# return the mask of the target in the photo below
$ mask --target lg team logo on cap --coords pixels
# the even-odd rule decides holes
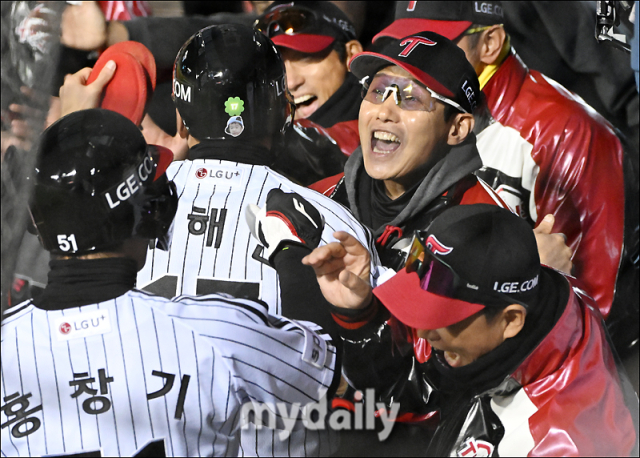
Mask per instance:
[[[437,43],[429,39],[417,36],[413,36],[407,38],[400,43],[400,45],[406,48],[398,55],[401,57],[408,57],[411,52],[420,44],[423,44],[429,46],[433,46],[437,44]]]
[[[426,246],[432,253],[440,255],[446,255],[452,252],[453,248],[445,245],[440,242],[434,235],[430,235],[426,241]]]

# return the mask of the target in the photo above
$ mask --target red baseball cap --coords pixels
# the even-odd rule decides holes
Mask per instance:
[[[540,264],[535,237],[528,223],[508,210],[493,205],[478,204],[456,206],[447,210],[435,219],[426,231],[417,231],[405,267],[389,280],[373,290],[374,294],[397,319],[415,329],[439,329],[459,322],[486,308],[503,308],[507,305],[515,303],[523,305],[529,312],[537,308],[541,282],[547,281],[548,277]]]
[[[374,294],[396,318],[405,324],[415,329],[437,329],[449,326],[461,321],[483,309],[486,306],[431,293],[420,288],[421,280],[416,272],[407,272],[404,268],[389,280],[374,289]]]
[[[95,80],[108,61],[113,60],[116,64],[116,71],[112,79],[106,86],[100,106],[102,108],[117,112],[128,118],[138,126],[141,122],[145,112],[145,107],[154,91],[156,83],[156,67],[154,58],[150,51],[141,43],[129,41],[119,43],[108,48],[103,52],[93,68],[87,81],[88,85]]]
[[[336,40],[347,42],[356,39],[355,28],[349,19],[336,5],[326,1],[295,1],[291,2],[277,1],[272,3],[256,21],[254,26],[272,40],[275,45],[310,54],[319,52],[327,48]]]
[[[501,2],[495,1],[482,2],[468,1],[398,1],[396,7],[394,22],[384,29],[373,38],[374,43],[379,37],[391,37],[397,39],[423,31],[429,31],[437,33],[451,40],[455,40],[474,24],[491,25],[503,23],[503,14]]]
[[[424,85],[442,96],[457,104],[460,110],[470,113],[479,105],[481,94],[478,78],[474,69],[467,59],[463,51],[449,39],[433,32],[420,32],[397,39],[389,39],[385,45],[377,52],[365,52],[355,55],[349,63],[349,67],[354,76],[365,83],[370,83],[376,73],[386,66],[395,65],[403,69]]]

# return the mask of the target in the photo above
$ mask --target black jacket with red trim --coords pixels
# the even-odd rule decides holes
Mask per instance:
[[[527,317],[525,326],[518,335],[467,366],[456,368],[449,367],[440,353],[434,350],[412,330],[389,316],[387,311],[376,301],[358,316],[352,311],[331,310],[341,327],[344,345],[343,374],[356,389],[375,388],[377,400],[383,400],[389,409],[392,402],[400,403],[398,421],[427,421],[435,430],[426,456],[499,456],[638,456],[638,400],[623,369],[618,366],[611,350],[601,316],[593,300],[578,288],[573,278],[545,268],[548,279],[542,291],[539,310]]]
[[[377,248],[383,265],[397,270],[403,266],[407,251],[415,230],[425,229],[436,216],[452,205],[484,203],[508,207],[486,183],[474,176],[473,172],[482,165],[475,141],[475,135],[471,133],[469,138],[461,144],[455,146],[439,161],[430,170],[423,180],[411,191],[412,195],[400,209],[383,224],[372,228],[370,215],[375,211],[374,206],[378,204],[372,200],[366,189],[367,181],[374,181],[366,174],[361,147],[356,149],[346,163],[344,173],[326,179],[314,184],[311,188],[328,196],[349,208],[360,222],[370,227],[377,240]]]

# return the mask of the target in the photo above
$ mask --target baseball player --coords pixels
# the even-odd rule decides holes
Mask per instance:
[[[275,188],[297,193],[318,208],[324,217],[325,225],[320,244],[331,242],[335,231],[341,230],[352,234],[364,245],[373,248],[368,232],[344,207],[315,192],[295,184],[269,168],[281,146],[283,134],[289,128],[295,106],[287,89],[284,65],[275,47],[264,35],[248,27],[237,25],[223,25],[204,28],[188,40],[176,57],[173,79],[173,97],[178,113],[180,134],[187,138],[190,146],[187,160],[174,162],[167,170],[167,176],[177,184],[179,200],[170,250],[150,249],[145,266],[138,275],[138,288],[169,298],[183,294],[207,294],[213,291],[221,291],[240,297],[259,299],[267,303],[271,314],[283,314],[278,274],[269,264],[264,246],[252,236],[245,220],[245,209],[251,204],[264,208],[268,192]],[[303,430],[299,441],[294,433],[282,444],[274,432],[262,432],[269,436],[255,445],[255,434],[242,434],[251,442],[242,445],[246,454],[327,454],[330,450],[321,451],[314,432]],[[239,124],[235,131],[230,131],[230,124]],[[298,263],[299,270],[308,269]]]
[[[52,125],[43,135],[42,156],[33,175],[35,183],[30,211],[44,247],[52,253],[50,280],[42,295],[8,310],[2,323],[1,372],[1,456],[83,455],[98,456],[153,456],[224,455],[237,456],[242,405],[248,402],[302,404],[320,400],[334,382],[335,347],[307,326],[269,315],[264,303],[222,295],[177,298],[172,301],[134,289],[137,270],[143,265],[149,241],[166,248],[177,205],[176,189],[163,173],[171,159],[169,151],[146,144],[138,128],[123,116],[107,110],[96,109],[74,112]],[[270,237],[272,249],[281,244]]]
[[[290,127],[294,106],[287,89],[283,63],[276,50],[267,38],[250,28],[236,25],[206,27],[188,40],[178,54],[174,68],[173,98],[180,117],[179,124],[183,136],[188,137],[190,148],[187,160],[174,162],[167,170],[168,177],[174,181],[178,189],[179,201],[171,247],[168,252],[151,248],[146,264],[138,276],[138,286],[145,290],[168,297],[184,294],[205,294],[212,291],[223,291],[236,296],[258,298],[268,303],[272,313],[281,314],[280,295],[276,273],[266,262],[262,245],[252,238],[244,219],[244,210],[250,203],[263,208],[269,190],[275,188],[296,192],[320,209],[326,221],[322,242],[333,240],[331,234],[337,230],[345,230],[370,247],[367,231],[341,206],[291,182],[268,168],[278,152],[283,133]]]

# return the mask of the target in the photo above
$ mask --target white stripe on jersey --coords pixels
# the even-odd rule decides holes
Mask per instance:
[[[28,304],[2,323],[1,373],[2,421],[2,456],[57,455],[92,452],[107,456],[131,456],[144,450],[154,456],[219,455],[237,456],[239,444],[239,414],[242,403],[252,399],[262,402],[307,403],[317,401],[325,394],[333,376],[335,348],[327,344],[325,364],[319,368],[301,359],[309,340],[305,330],[295,325],[287,331],[284,326],[274,327],[262,304],[212,295],[207,298],[182,298],[171,301],[134,290],[113,300],[66,310],[45,311]]]
[[[260,260],[263,248],[251,235],[245,219],[245,208],[251,203],[263,207],[269,190],[279,188],[286,192],[297,192],[318,208],[326,219],[321,245],[335,240],[332,235],[335,231],[342,230],[354,235],[361,243],[375,253],[374,242],[369,232],[353,216],[348,210],[336,202],[312,190],[299,186],[265,166],[250,165],[219,160],[201,159],[174,162],[166,173],[176,184],[180,198],[174,224],[171,248],[168,253],[158,249],[149,250],[146,264],[138,275],[137,287],[168,297],[184,294],[206,294],[224,291],[235,296],[258,298],[266,302],[272,314],[281,314],[279,285],[276,271]],[[375,254],[372,260],[372,272],[377,272]]]

